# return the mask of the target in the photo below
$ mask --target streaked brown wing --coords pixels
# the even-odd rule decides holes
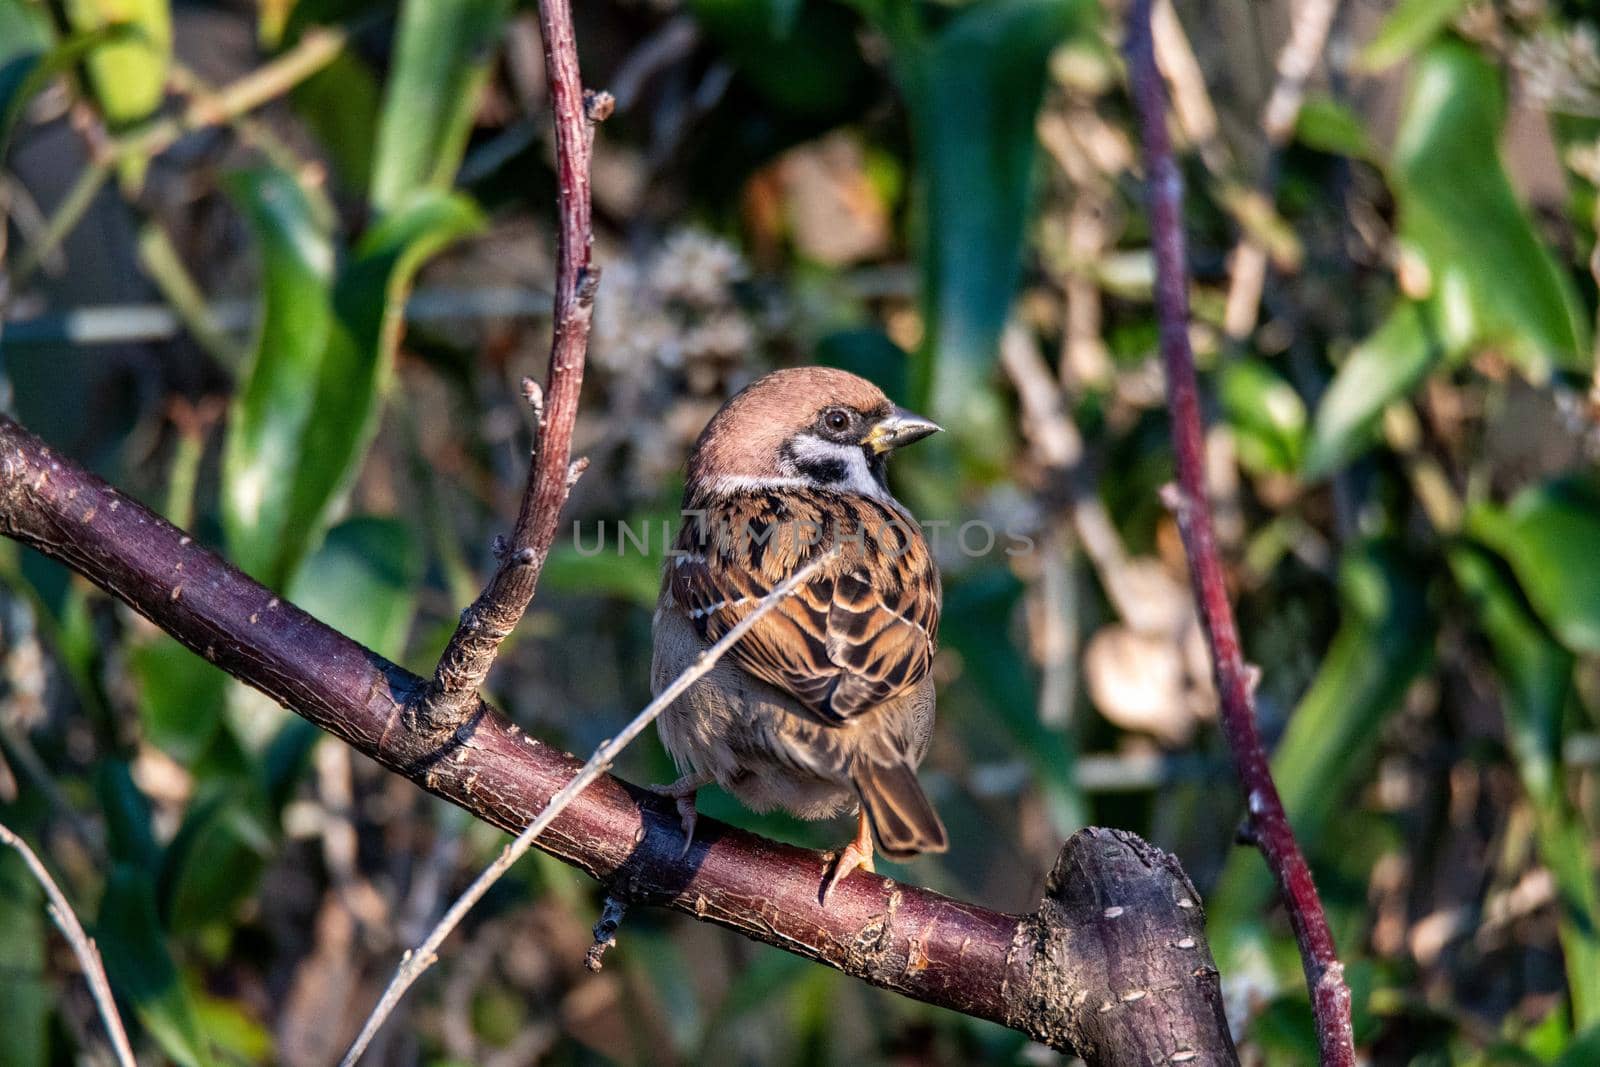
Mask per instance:
[[[931,668],[939,607],[938,575],[926,545],[910,520],[889,505],[854,497],[823,499],[820,493],[752,494],[724,500],[709,512],[725,520],[719,528],[715,519],[697,545],[680,538],[680,549],[690,553],[669,563],[671,594],[707,642],[720,639],[775,586],[818,553],[831,551],[837,539],[840,554],[791,596],[765,615],[729,653],[746,671],[793,695],[824,722],[841,724],[919,684]],[[835,538],[834,516],[845,536]],[[868,530],[864,537],[849,536],[855,530]]]

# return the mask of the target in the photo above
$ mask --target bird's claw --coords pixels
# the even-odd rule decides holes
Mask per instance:
[[[687,856],[692,846],[698,817],[696,805],[696,793],[701,783],[695,783],[692,787],[684,780],[669,784],[648,786],[649,791],[657,795],[673,799],[679,816],[684,841],[679,857]]]
[[[873,842],[864,816],[860,822],[857,837],[842,848],[831,864],[820,889],[819,901],[825,907],[835,886],[852,872],[858,869],[876,874],[873,858]]]

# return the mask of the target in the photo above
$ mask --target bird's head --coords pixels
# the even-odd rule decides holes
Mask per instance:
[[[698,440],[689,460],[689,483],[717,493],[757,488],[807,487],[880,496],[887,493],[883,468],[889,452],[939,431],[934,422],[893,405],[877,386],[849,372],[824,367],[802,367],[769,373],[734,396],[712,418]]]

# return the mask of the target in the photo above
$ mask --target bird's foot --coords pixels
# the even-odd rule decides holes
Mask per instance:
[[[650,792],[673,799],[680,818],[680,824],[685,838],[680,857],[687,855],[692,845],[698,816],[695,800],[698,789],[710,783],[711,779],[707,776],[696,774],[687,774],[670,784],[647,786]]]
[[[873,859],[873,842],[869,823],[863,811],[858,817],[858,828],[856,837],[841,849],[832,863],[822,885],[819,896],[820,903],[826,906],[835,886],[855,870],[859,869],[876,874]]]

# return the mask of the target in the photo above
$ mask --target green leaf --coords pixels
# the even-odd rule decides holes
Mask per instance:
[[[398,208],[365,235],[335,286],[333,327],[314,388],[313,414],[302,439],[303,464],[295,481],[287,517],[287,530],[306,533],[298,552],[286,558],[281,571],[285,583],[309,547],[319,541],[329,510],[347,488],[376,432],[381,399],[389,383],[402,327],[405,301],[418,266],[451,242],[482,227],[482,215],[468,199],[459,195],[425,192]]]
[[[1398,302],[1382,325],[1347,356],[1318,405],[1303,470],[1308,479],[1323,476],[1371,446],[1381,414],[1389,404],[1406,396],[1425,376],[1443,352],[1430,328],[1428,307],[1407,301]]]
[[[317,742],[326,736],[313,724],[303,719],[291,716],[282,725],[270,741],[260,757],[261,772],[269,810],[276,816],[291,800],[296,786],[310,765],[310,757]]]
[[[214,921],[231,919],[240,901],[254,893],[265,864],[273,852],[272,835],[232,786],[192,803],[177,833],[165,852],[158,882],[160,909],[168,927],[176,934],[194,933]]]
[[[840,115],[858,100],[870,72],[860,53],[855,36],[860,24],[845,10],[833,4],[816,2],[798,4],[791,0],[690,0],[689,7],[695,18],[742,77],[762,98],[762,105],[798,117],[822,120]]]
[[[204,752],[222,726],[229,679],[226,674],[170,637],[161,634],[148,641],[134,646],[129,653],[129,665],[139,687],[138,711],[145,738],[185,766],[191,765]]]
[[[1600,1062],[1600,1025],[1590,1025],[1575,1037],[1563,1052],[1555,1067],[1584,1067]]]
[[[1600,542],[1600,480],[1589,474],[1559,478],[1524,490],[1503,510],[1486,507],[1476,509],[1469,517],[1470,528],[1508,560],[1533,606],[1565,646],[1577,653],[1600,653]]]
[[[1582,1028],[1600,1023],[1600,892],[1588,859],[1590,851],[1581,814],[1568,803],[1561,779],[1561,723],[1573,691],[1573,658],[1529,611],[1512,578],[1490,554],[1464,542],[1451,548],[1449,562],[1456,579],[1476,609],[1476,620],[1488,638],[1501,676],[1507,735],[1518,772],[1535,810],[1539,855],[1556,880],[1561,909],[1558,925],[1576,1025]]]
[[[335,253],[331,239],[300,184],[284,171],[261,169],[234,174],[228,183],[232,196],[246,216],[257,243],[264,282],[263,318],[254,352],[231,408],[223,459],[223,524],[232,561],[252,576],[280,589],[312,532],[292,523],[293,491],[306,469],[324,461],[305,449],[310,424],[321,415],[316,409],[316,390],[332,328],[332,285]]]
[[[20,856],[11,848],[0,847],[0,1062],[17,1067],[42,1067],[49,1063],[48,1026],[54,995],[46,976],[46,937],[43,894]]]
[[[1033,670],[1015,641],[1010,638],[1011,623],[1022,593],[1021,583],[1006,569],[989,569],[947,585],[941,625],[941,640],[960,655],[964,670],[996,723],[1011,736],[1014,749],[1027,757],[1056,831],[1064,837],[1087,824],[1087,806],[1074,781],[1075,741],[1070,733],[1047,726],[1039,717]]]
[[[1298,468],[1306,431],[1306,412],[1303,402],[1292,386],[1260,359],[1238,359],[1226,364],[1220,376],[1219,396],[1224,416],[1233,430],[1241,462],[1254,472],[1292,472]]]
[[[36,29],[21,15],[34,9],[25,3],[18,12],[0,13],[0,39],[16,33],[16,50],[0,57],[0,160],[5,157],[13,134],[31,100],[58,75],[70,69],[91,52],[103,45],[128,40],[136,35],[127,26],[113,25],[74,35],[50,47],[47,29]],[[10,9],[10,3],[0,2],[0,9]],[[5,47],[15,47],[8,39]]]
[[[1517,200],[1498,151],[1505,110],[1500,72],[1469,45],[1453,40],[1434,45],[1415,62],[1393,155],[1392,180],[1399,207],[1401,245],[1415,252],[1427,267],[1441,332],[1455,349],[1454,339],[1497,346],[1536,381],[1555,368],[1586,370],[1591,362],[1587,324],[1571,281],[1539,239],[1529,217]]]
[[[40,54],[49,50],[55,39],[48,12],[43,5],[23,0],[0,0],[0,70],[9,69],[12,61],[19,59],[29,62]],[[0,85],[14,85],[15,82],[0,78]],[[0,94],[0,105],[8,99]]]
[[[203,1031],[221,1053],[230,1058],[253,1064],[267,1064],[275,1062],[273,1037],[268,1029],[243,1002],[243,998],[236,1000],[211,995],[197,988],[193,993],[197,1014]]]
[[[78,33],[91,33],[115,26],[134,31],[126,38],[101,44],[90,51],[85,62],[89,81],[102,113],[113,128],[128,126],[153,114],[163,101],[172,48],[171,17],[168,0],[64,0],[68,24]]]
[[[1296,708],[1272,761],[1272,773],[1302,849],[1314,858],[1327,826],[1346,812],[1349,792],[1368,770],[1382,722],[1399,705],[1413,680],[1429,666],[1434,630],[1417,566],[1388,542],[1364,542],[1347,549],[1340,571],[1341,624],[1312,684]],[[1228,861],[1217,889],[1208,898],[1209,917],[1220,956],[1240,948],[1236,942],[1259,918],[1275,891],[1267,871],[1254,851],[1236,850]]]
[[[1433,627],[1417,567],[1391,544],[1374,541],[1347,550],[1339,572],[1342,624],[1308,692],[1300,701],[1272,761],[1273,774],[1303,847],[1311,852],[1327,822],[1341,811],[1346,789],[1365,768],[1362,755],[1371,751],[1380,721],[1399,704],[1412,680],[1426,668],[1431,658]]]
[[[1505,683],[1507,732],[1525,789],[1538,806],[1547,807],[1560,801],[1561,723],[1571,688],[1572,656],[1553,641],[1545,627],[1529,613],[1513,579],[1490,554],[1468,543],[1452,545],[1448,558],[1452,572],[1474,608],[1477,622],[1489,639]]]
[[[1368,133],[1363,119],[1343,104],[1327,96],[1311,95],[1305,100],[1297,117],[1295,135],[1300,143],[1324,153],[1369,161],[1378,161],[1382,155]]]
[[[424,565],[422,550],[410,527],[399,520],[358,516],[333,527],[319,550],[309,558],[290,586],[290,598],[312,616],[394,661],[401,657],[410,628]]]
[[[370,193],[371,204],[383,215],[395,210],[420,189],[448,190],[463,156],[481,91],[489,74],[493,52],[509,13],[509,0],[404,0],[400,13],[394,62],[385,91],[378,127]]]
[[[994,369],[997,340],[1010,310],[1020,273],[1036,151],[1035,118],[1044,88],[1048,56],[1086,19],[1086,6],[1071,0],[997,0],[960,9],[933,37],[891,31],[896,70],[909,108],[916,156],[926,338],[917,368],[916,399],[929,413],[968,442],[991,442],[1002,417],[988,384]]]
[[[251,365],[234,405],[224,455],[224,527],[232,556],[243,569],[274,588],[284,589],[302,561],[321,539],[330,511],[355,474],[376,427],[380,401],[390,375],[411,277],[426,257],[480,224],[480,214],[464,197],[424,192],[371,229],[333,282],[332,246],[309,201],[292,177],[271,169],[244,173],[234,181],[234,193],[251,222],[261,247],[267,285],[263,325]]]
[[[913,403],[910,393],[909,374],[911,360],[907,353],[878,328],[861,328],[836,331],[819,339],[815,348],[815,361],[821,365],[839,368],[861,376],[877,385],[896,403],[908,405]]]
[[[157,914],[153,883],[146,872],[121,862],[113,867],[101,904],[95,933],[114,992],[133,1006],[137,1018],[167,1056],[185,1067],[203,1067],[211,1062],[191,998],[170,955]]]
[[[579,534],[580,546],[565,542],[558,544],[546,563],[541,579],[547,588],[576,595],[617,597],[652,611],[661,590],[661,563],[664,551],[661,539],[663,517],[619,520],[640,536],[648,529],[648,554],[635,550],[632,540],[624,542],[621,530],[607,521],[604,529],[584,527]]]
[[[111,859],[120,864],[136,867],[153,875],[160,862],[160,849],[156,842],[152,825],[153,813],[148,800],[133,780],[129,765],[123,760],[105,759],[96,770],[96,793],[105,821],[108,849]]]
[[[1386,17],[1360,57],[1359,65],[1371,72],[1380,71],[1404,59],[1433,40],[1446,25],[1466,6],[1467,0],[1401,0]]]
[[[356,54],[346,50],[340,52],[322,69],[295,88],[291,98],[297,112],[312,130],[327,153],[344,187],[358,191],[370,187],[380,110],[380,92],[377,79],[369,65]]]

